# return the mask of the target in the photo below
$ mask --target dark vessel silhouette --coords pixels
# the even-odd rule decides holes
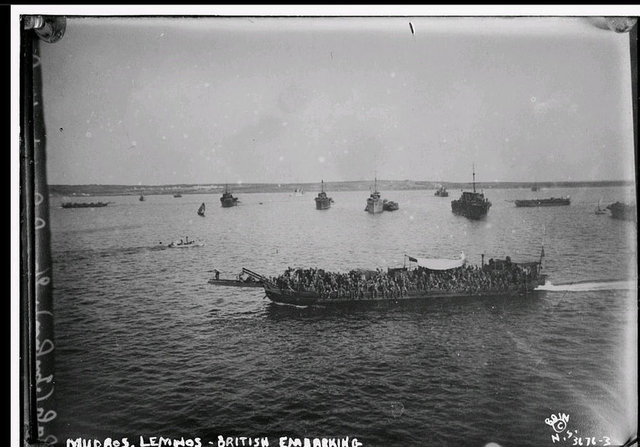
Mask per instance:
[[[386,211],[395,211],[399,209],[399,205],[398,203],[394,201],[390,201],[385,199],[384,201],[383,199],[383,210]]]
[[[224,207],[232,207],[237,205],[238,203],[238,198],[234,197],[229,190],[227,185],[225,185],[225,188],[223,193],[221,197],[220,196],[221,206]]]
[[[202,217],[206,216],[205,215],[205,211],[206,207],[204,201],[199,208],[197,212],[198,215]]]
[[[543,199],[529,199],[515,200],[515,207],[534,207],[557,206],[563,206],[570,205],[570,196],[565,196],[567,197],[555,198],[554,197]]]
[[[108,202],[92,202],[88,203],[82,202],[83,203],[77,202],[65,202],[61,204],[62,208],[88,208],[101,207],[105,207],[110,203]]]
[[[463,191],[460,198],[451,202],[453,214],[462,215],[470,219],[480,219],[486,216],[491,205],[491,203],[483,194],[476,191],[475,182],[475,169],[473,166],[473,192]]]
[[[632,205],[624,203],[618,201],[614,203],[607,206],[606,208],[610,210],[612,218],[623,220],[636,221],[637,219],[637,210],[636,205]]]
[[[320,191],[315,199],[316,207],[316,209],[321,210],[329,209],[333,200],[332,198],[327,196],[326,192],[324,190],[324,184],[322,179],[321,184],[321,193]]]
[[[440,197],[448,197],[449,195],[449,194],[445,187],[441,185],[436,191],[434,195]]]

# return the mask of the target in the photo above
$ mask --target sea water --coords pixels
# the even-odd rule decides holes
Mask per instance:
[[[399,203],[400,210],[374,215],[364,212],[368,191],[331,192],[334,202],[330,210],[315,210],[314,191],[298,196],[282,193],[238,194],[240,206],[221,209],[218,195],[149,196],[141,203],[136,196],[94,197],[90,199],[113,202],[106,208],[60,209],[63,198],[52,198],[51,207],[55,313],[57,430],[59,440],[125,438],[134,446],[159,444],[160,436],[211,445],[240,445],[239,438],[264,438],[272,445],[336,438],[355,438],[364,446],[488,445],[519,446],[573,445],[574,439],[604,445],[624,442],[637,431],[636,344],[637,337],[636,224],[594,213],[596,205],[631,199],[635,190],[626,187],[540,190],[492,189],[483,191],[493,204],[484,220],[474,221],[452,214],[450,202],[460,194],[452,189],[449,198],[434,197],[433,191],[381,191],[382,197]],[[509,256],[514,262],[539,260],[544,244],[543,270],[549,277],[545,289],[532,296],[441,300],[416,306],[343,311],[275,305],[265,298],[264,290],[219,287],[207,283],[216,268],[222,278],[234,278],[244,267],[271,277],[290,267],[315,267],[333,271],[403,266],[406,256],[458,258],[462,251],[473,264]],[[516,209],[513,199],[572,195],[571,206]],[[201,248],[171,249],[168,242],[185,237],[206,243]],[[205,218],[195,214],[202,201],[208,206]],[[564,417],[566,428],[558,434],[553,425]]]

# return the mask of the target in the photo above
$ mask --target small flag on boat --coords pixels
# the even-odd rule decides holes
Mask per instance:
[[[409,260],[409,261],[413,262],[417,262],[417,259],[410,256],[407,256]]]
[[[541,258],[545,256],[544,247],[545,246],[542,246],[541,251],[540,258],[541,256]]]

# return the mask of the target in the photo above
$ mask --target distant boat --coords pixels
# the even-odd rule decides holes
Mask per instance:
[[[463,192],[460,198],[451,202],[452,210],[454,214],[462,215],[470,219],[480,219],[486,215],[492,203],[486,198],[485,198],[483,193],[476,192],[475,181],[475,168],[473,168],[473,192],[462,191]]]
[[[181,238],[180,241],[176,241],[172,242],[166,247],[171,248],[188,248],[201,247],[205,245],[203,242],[199,242],[194,240],[188,241],[188,236],[184,242]]]
[[[204,217],[205,215],[205,203],[203,202],[197,211],[197,214],[200,216]]]
[[[140,195],[139,200],[140,201],[145,201],[145,199],[144,195]]]
[[[636,205],[621,203],[623,202],[616,202],[605,207],[610,210],[612,218],[617,219],[635,221],[637,220],[637,210]]]
[[[227,185],[225,185],[225,188],[223,194],[220,198],[222,208],[223,207],[232,207],[237,205],[238,203],[238,198],[234,197],[229,190]]]
[[[179,198],[183,196],[179,193],[177,193],[172,196],[175,198]]]
[[[70,202],[66,202],[61,204],[62,208],[88,208],[101,207],[105,207],[110,203],[108,202],[92,202],[88,203]]]
[[[538,185],[537,184],[536,182],[531,188],[531,191],[538,191],[539,189]]]
[[[440,197],[448,197],[449,195],[449,194],[445,187],[441,185],[436,191],[434,195]]]
[[[322,179],[321,184],[321,193],[320,191],[315,199],[314,198],[316,205],[316,209],[321,210],[329,209],[333,200],[332,198],[327,196],[326,192],[324,190],[324,184]]]
[[[565,197],[557,198],[537,199],[515,200],[515,207],[533,207],[556,206],[561,206],[570,205],[570,195]]]
[[[384,201],[383,199],[383,207],[384,211],[395,211],[399,209],[399,205],[397,202],[393,201],[389,201],[385,199]]]
[[[383,201],[381,197],[380,193],[377,189],[377,176],[374,181],[374,189],[367,200],[365,211],[366,211],[372,214],[382,213],[384,210],[383,205]]]
[[[607,213],[606,209],[601,207],[601,199],[600,199],[597,206],[595,210],[595,214],[598,215],[600,215],[607,214]]]
[[[302,188],[296,188],[294,191],[293,195],[296,196],[300,196],[304,195],[304,189]]]

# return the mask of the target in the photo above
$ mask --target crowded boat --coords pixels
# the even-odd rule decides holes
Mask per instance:
[[[283,274],[269,279],[265,287],[268,297],[275,301],[299,303],[295,297],[325,301],[338,300],[377,300],[447,296],[520,294],[529,292],[544,283],[545,275],[541,274],[541,262],[515,263],[510,258],[493,260],[480,266],[467,264],[464,256],[459,260],[432,260],[420,258],[406,257],[417,265],[413,267],[367,270],[352,270],[346,273],[332,272],[317,268],[287,268]]]

